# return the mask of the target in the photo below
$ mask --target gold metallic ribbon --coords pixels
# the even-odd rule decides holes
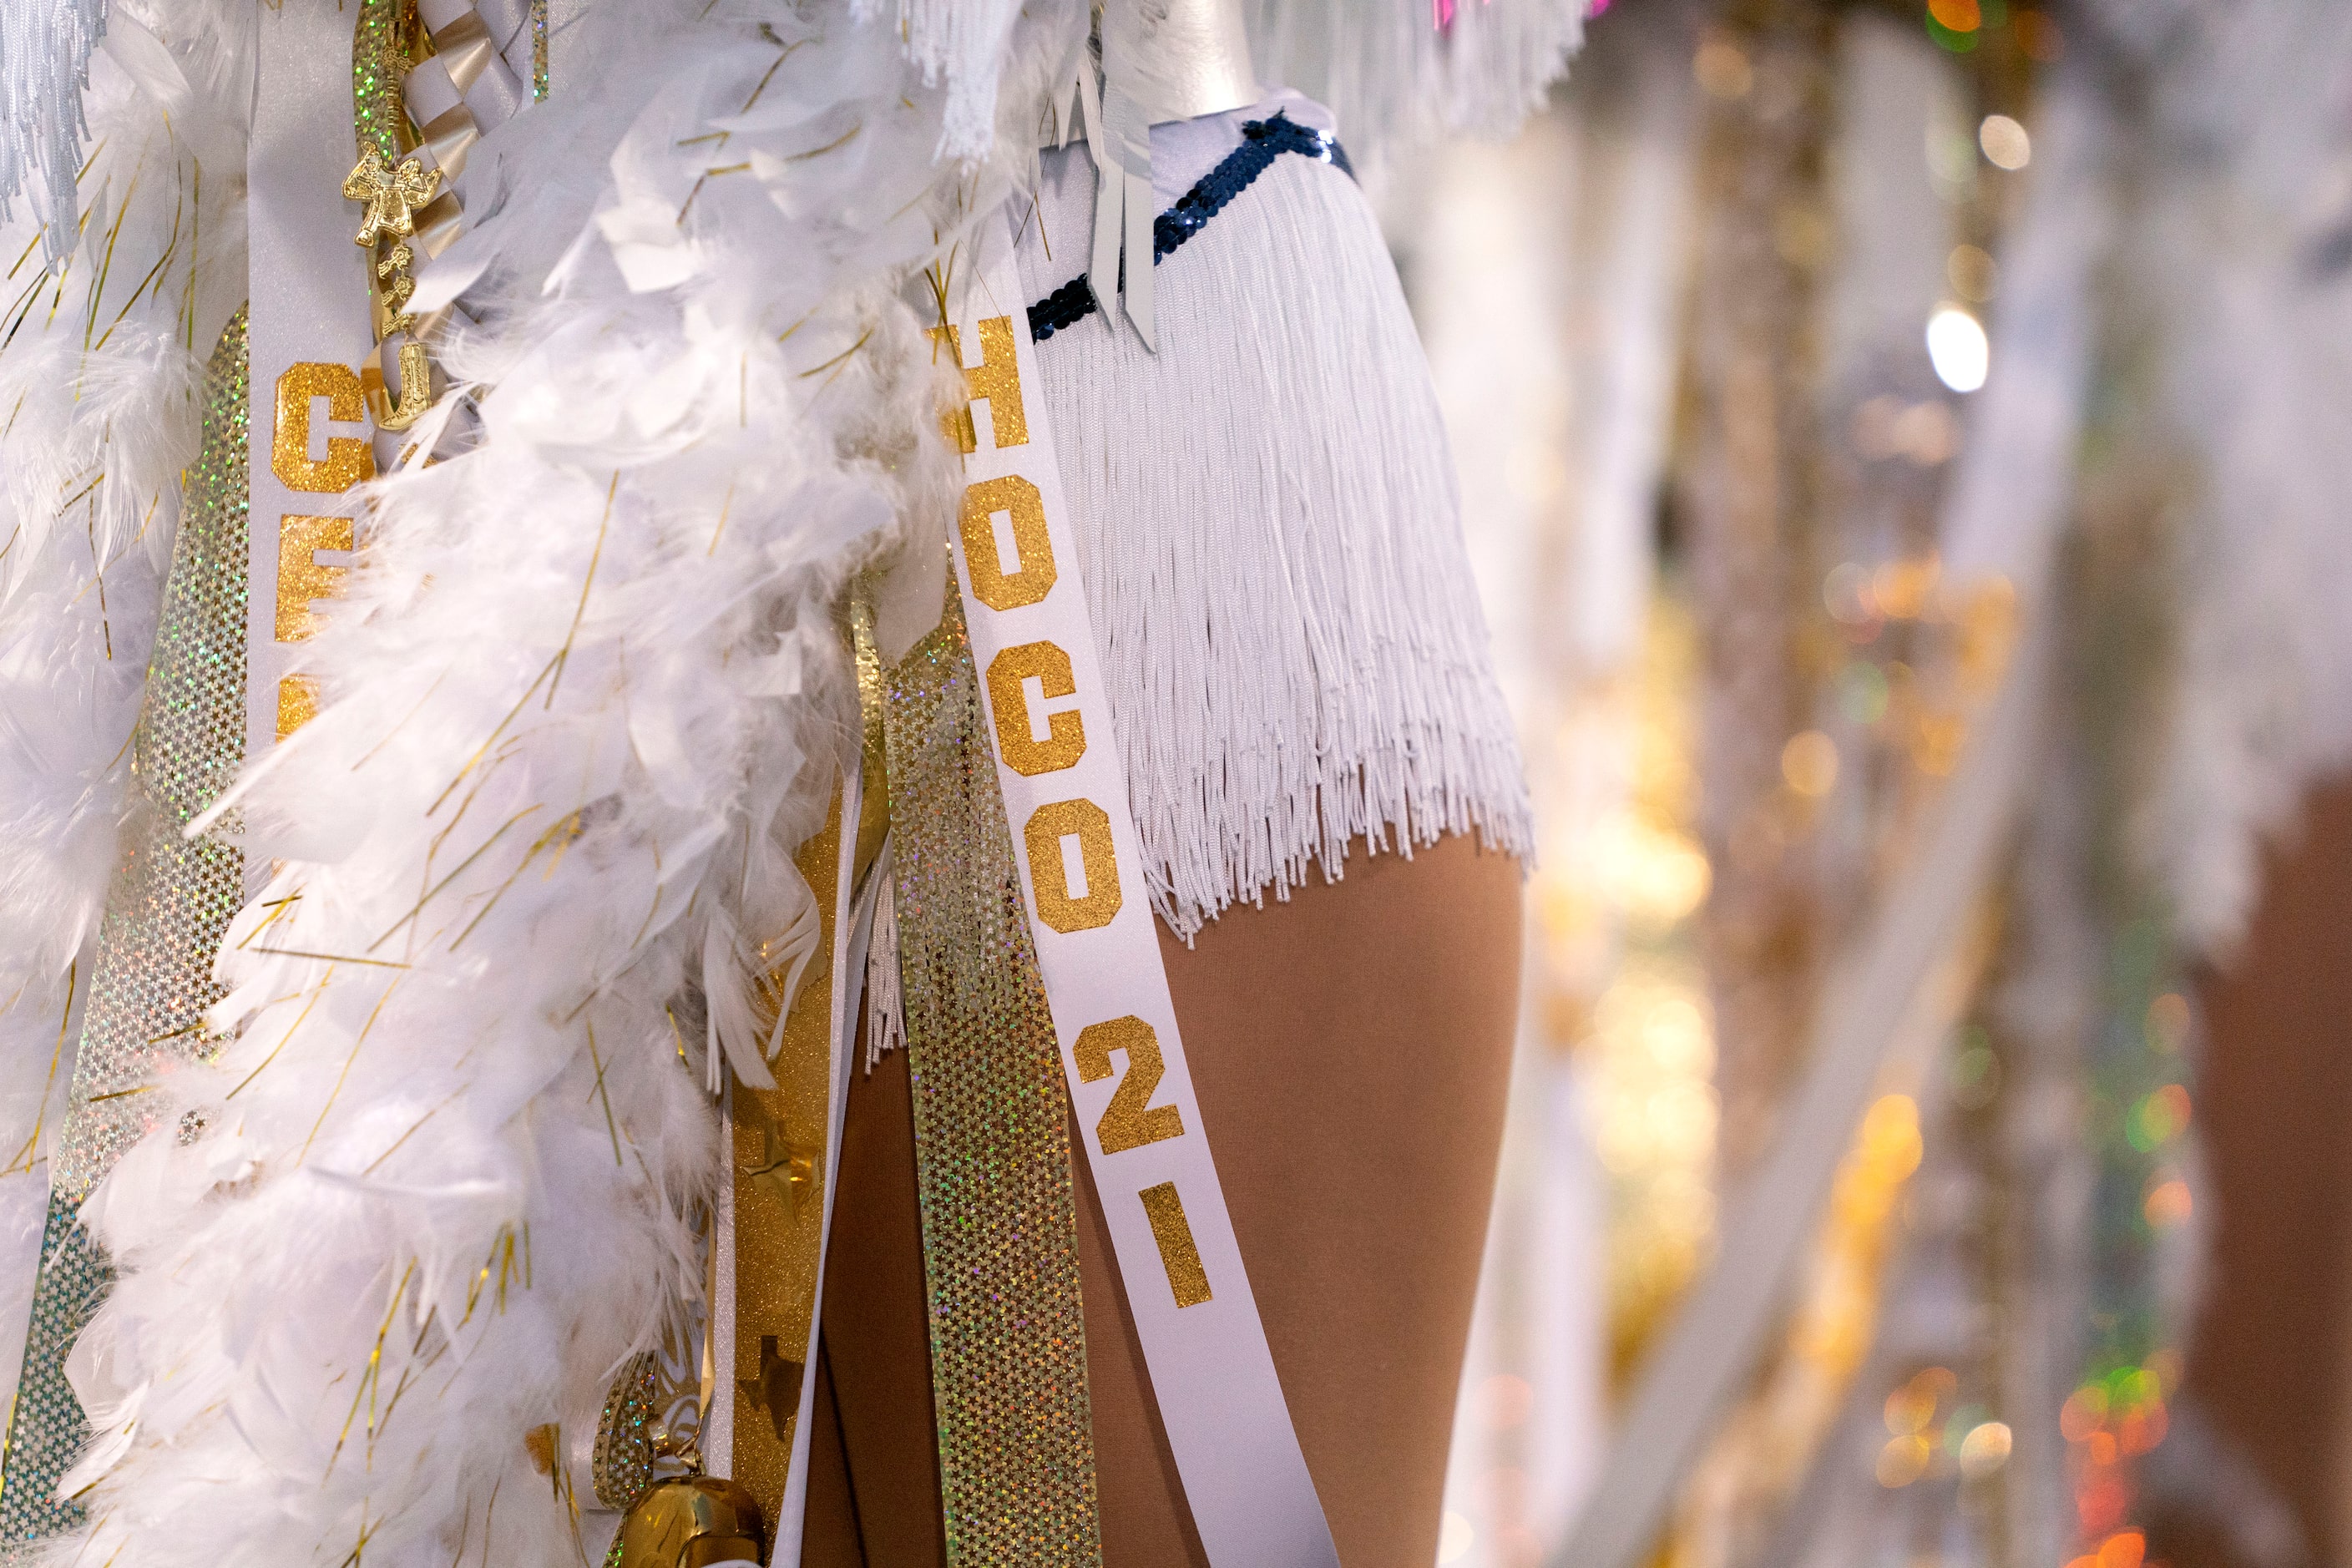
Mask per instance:
[[[732,1210],[733,1335],[718,1394],[731,1403],[730,1473],[773,1522],[782,1516],[795,1447],[815,1314],[828,1183],[835,1058],[833,1000],[842,847],[842,792],[837,790],[824,828],[800,849],[795,861],[817,899],[822,924],[819,942],[785,1017],[779,1053],[770,1064],[775,1087],[759,1089],[736,1079],[730,1086],[729,1117]]]

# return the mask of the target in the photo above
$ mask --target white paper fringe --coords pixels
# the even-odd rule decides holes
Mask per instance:
[[[1041,343],[1038,353],[1156,911],[1186,938],[1229,904],[1285,897],[1315,863],[1336,879],[1354,838],[1402,851],[1463,832],[1525,859],[1532,851],[1532,824],[1515,733],[1491,669],[1486,630],[1463,542],[1451,460],[1425,363],[1377,222],[1354,183],[1335,168],[1286,153],[1160,268],[1161,340],[1156,355],[1097,314]],[[1080,270],[1091,170],[1078,151],[1049,155],[1039,210],[1044,234],[1020,249],[1024,287],[1039,298]]]

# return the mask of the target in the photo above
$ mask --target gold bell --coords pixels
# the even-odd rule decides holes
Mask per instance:
[[[654,1484],[629,1510],[619,1531],[617,1568],[715,1568],[721,1563],[764,1563],[766,1537],[760,1507],[748,1491],[730,1479],[703,1476],[669,1479]]]

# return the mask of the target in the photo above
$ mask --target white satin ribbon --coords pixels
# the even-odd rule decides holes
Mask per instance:
[[[301,710],[300,688],[286,684],[296,645],[310,635],[314,599],[330,596],[347,564],[355,510],[342,492],[374,471],[369,425],[360,401],[358,368],[373,353],[368,252],[352,242],[361,213],[341,190],[356,155],[352,79],[353,11],[328,5],[257,5],[258,56],[256,105],[247,166],[250,298],[249,514],[247,757],[266,758],[279,738],[281,710],[290,719]],[[247,843],[247,866],[265,877],[271,858],[266,847]]]
[[[1190,1075],[1140,871],[1144,863],[1128,797],[1013,257],[1012,224],[982,226],[977,282],[959,303],[957,323],[976,435],[954,559],[1039,963],[1074,1107],[1168,1438],[1201,1541],[1214,1568],[1337,1568],[1337,1553],[1290,1420],[1229,1217]]]

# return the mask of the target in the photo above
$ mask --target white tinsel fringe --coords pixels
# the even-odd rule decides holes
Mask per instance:
[[[227,311],[221,279],[241,286],[242,94],[235,89],[237,28],[208,25],[167,46],[127,11],[92,65],[87,109],[94,149],[79,183],[83,218],[58,276],[44,271],[37,254],[45,201],[0,227],[0,262],[15,262],[0,289],[0,410],[6,411],[0,438],[0,1393],[13,1394],[19,1372],[48,1185],[47,1154],[62,1112],[126,795],[130,747],[179,511],[179,472],[196,454],[201,360]],[[36,7],[13,7],[1,29],[25,26]],[[197,171],[222,164],[207,186]]]
[[[937,164],[947,99],[904,59],[896,30],[786,0],[647,0],[593,9],[567,54],[597,70],[488,138],[474,161],[499,173],[469,245],[488,259],[478,331],[444,355],[453,375],[486,386],[477,447],[375,486],[362,563],[304,660],[325,695],[320,715],[251,774],[237,803],[257,851],[286,861],[226,942],[218,1021],[239,1031],[222,1057],[160,1086],[159,1132],[128,1152],[86,1209],[122,1277],[73,1357],[95,1426],[121,1437],[84,1468],[91,1525],[58,1552],[121,1568],[288,1568],[361,1552],[369,1564],[571,1563],[601,1549],[572,1525],[604,1383],[627,1354],[651,1346],[697,1274],[691,1213],[719,1170],[714,1115],[671,1021],[707,995],[713,1048],[756,1081],[778,994],[766,984],[809,900],[790,853],[824,819],[828,770],[855,745],[854,692],[833,611],[848,574],[894,547],[939,548],[958,474],[935,429],[941,380],[906,284],[998,199],[1028,148],[1017,135],[988,166]],[[1030,7],[1003,68],[1001,102],[1033,105],[1083,36],[1077,7]],[[523,1435],[557,1423],[566,1463],[551,1480],[533,1474]],[[171,1131],[192,1110],[205,1130],[185,1143]]]

